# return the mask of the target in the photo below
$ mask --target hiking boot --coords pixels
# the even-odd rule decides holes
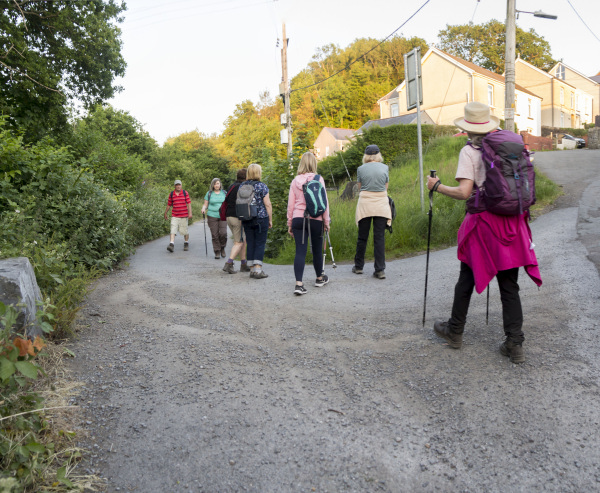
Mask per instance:
[[[172,253],[174,250],[174,244],[172,243],[171,242],[167,248],[168,251]]]
[[[238,272],[234,269],[234,264],[232,263],[226,262],[224,267],[222,270],[230,274],[234,274]]]
[[[363,269],[359,268],[355,266],[352,267],[352,272],[356,274],[363,274]]]
[[[222,248],[220,253],[222,258],[225,258],[226,256],[225,248]]]
[[[510,361],[515,364],[519,364],[525,362],[525,358],[522,346],[522,344],[518,343],[514,343],[508,339],[501,344],[499,349],[501,354],[505,356],[509,357]]]
[[[444,322],[439,320],[434,322],[434,332],[440,337],[446,340],[451,348],[456,349],[460,349],[462,345],[462,334],[457,334],[452,332],[447,322]]]
[[[215,259],[219,259],[221,258],[220,253],[219,251],[215,251]]]
[[[184,244],[183,250],[185,251],[188,251],[189,249],[189,245],[187,242],[185,243]]]
[[[302,295],[307,293],[307,292],[306,288],[302,285],[296,285],[294,290],[294,294],[297,295]]]
[[[386,277],[385,273],[382,269],[381,271],[375,271],[372,276],[378,279],[385,279]]]
[[[329,280],[328,276],[323,274],[321,278],[322,279],[316,279],[315,283],[315,287],[321,287],[325,285],[329,282]]]
[[[263,279],[268,277],[268,274],[261,270],[262,271],[256,272],[255,271],[253,276],[251,275],[254,279]]]
[[[251,268],[246,264],[248,263],[241,263],[240,270],[240,272],[250,272],[251,270]]]

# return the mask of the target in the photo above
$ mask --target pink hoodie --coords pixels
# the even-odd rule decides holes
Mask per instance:
[[[290,228],[293,218],[303,218],[306,207],[306,204],[302,188],[302,186],[315,177],[315,173],[305,173],[295,177],[290,186],[287,211],[287,223]],[[326,226],[329,226],[330,221],[329,212],[329,204],[327,204],[327,209],[323,215],[313,219],[320,220],[324,220]],[[325,183],[321,175],[320,180],[324,187]]]

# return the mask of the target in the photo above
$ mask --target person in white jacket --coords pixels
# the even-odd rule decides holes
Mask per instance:
[[[307,291],[303,284],[303,278],[309,239],[310,238],[313,255],[313,264],[316,274],[315,287],[321,287],[329,282],[328,276],[323,273],[323,257],[321,253],[323,249],[323,231],[329,231],[330,220],[328,203],[324,214],[314,219],[306,214],[306,205],[302,186],[314,178],[317,173],[317,162],[315,156],[310,152],[305,152],[302,157],[298,167],[298,173],[290,185],[287,212],[288,233],[295,238],[296,250],[294,268],[296,283],[294,294],[299,295],[305,294]],[[320,177],[321,183],[325,186],[324,179]]]

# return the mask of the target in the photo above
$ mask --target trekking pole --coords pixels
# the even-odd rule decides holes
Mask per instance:
[[[326,236],[326,237],[329,243],[330,254],[332,259],[332,268],[337,268],[337,266],[334,259],[332,245],[330,240],[329,233],[328,231],[325,232]]]
[[[205,213],[203,213],[204,221],[204,230],[205,246],[206,256],[208,256],[207,245],[206,228],[206,218]]]
[[[324,235],[323,248],[323,264],[322,274],[324,274],[325,270],[326,257],[327,241],[327,237],[328,236]]]
[[[429,195],[429,217],[428,234],[427,243],[426,264],[425,285],[424,294],[424,298],[423,317],[422,322],[423,328],[425,324],[426,310],[427,289],[428,279],[428,269],[429,261],[430,245],[430,241],[432,222],[433,190],[430,190]],[[435,176],[436,170],[430,170],[430,176],[434,178]]]
[[[486,325],[488,325],[489,311],[489,285],[488,283],[487,290],[487,295],[486,312]]]

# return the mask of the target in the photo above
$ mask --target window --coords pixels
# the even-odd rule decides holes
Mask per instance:
[[[398,103],[394,103],[390,105],[391,117],[394,117],[399,116],[399,107]]]
[[[325,155],[326,157],[329,156],[329,146],[326,146]]]
[[[488,84],[487,88],[488,100],[488,106],[493,107],[494,105],[494,89],[493,85],[489,84]]]
[[[563,105],[564,105],[564,88],[561,87],[560,90],[560,104]]]
[[[565,80],[565,68],[560,63],[557,67],[556,72],[556,78],[563,80]]]
[[[532,113],[532,100],[530,99],[528,99],[528,116],[529,118],[533,118]]]
[[[572,91],[570,94],[570,101],[571,109],[574,109],[574,94]]]
[[[560,117],[560,128],[564,128],[564,114],[565,113],[561,112]]]

